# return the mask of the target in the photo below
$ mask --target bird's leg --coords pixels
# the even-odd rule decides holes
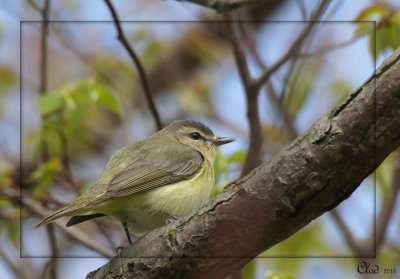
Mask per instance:
[[[124,247],[119,246],[119,248],[118,246],[116,250],[118,258],[122,258],[122,251]]]
[[[125,232],[128,239],[129,244],[132,244],[131,236],[130,235],[128,226],[127,222],[122,222],[123,227]]]

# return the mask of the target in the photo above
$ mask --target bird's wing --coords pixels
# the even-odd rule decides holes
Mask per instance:
[[[192,149],[180,146],[172,146],[165,146],[146,151],[145,156],[141,156],[129,164],[116,174],[110,181],[104,194],[92,202],[96,204],[112,198],[125,196],[150,190],[194,177],[200,170],[204,161],[203,156],[198,152]]]

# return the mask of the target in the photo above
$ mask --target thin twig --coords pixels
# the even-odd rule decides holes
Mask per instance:
[[[296,55],[299,58],[308,58],[325,54],[332,51],[348,46],[363,38],[371,32],[367,32],[360,35],[354,37],[346,41],[340,42],[336,44],[323,47],[315,51],[309,52],[300,53]]]
[[[60,229],[68,235],[83,245],[93,250],[106,257],[110,258],[116,255],[112,249],[101,246],[95,241],[94,241],[92,237],[84,233],[78,229],[73,227],[66,228],[64,224],[59,220],[52,222]],[[33,202],[27,195],[21,194],[22,196],[21,200],[23,205],[33,213],[43,218],[43,217],[47,216],[47,211],[43,208]]]
[[[354,254],[355,256],[359,257],[363,256],[363,252],[360,246],[355,239],[353,234],[344,221],[336,209],[335,209],[331,211],[331,215],[338,226],[342,234],[345,239],[347,244]]]
[[[246,156],[241,175],[245,175],[261,163],[261,159],[263,140],[261,122],[259,115],[258,102],[259,88],[252,86],[254,82],[251,76],[247,63],[245,55],[240,43],[241,39],[240,28],[237,27],[239,23],[231,22],[230,26],[231,28],[231,41],[235,59],[244,88],[246,97],[247,113],[250,131],[249,142],[249,147]]]
[[[48,22],[49,18],[50,0],[45,0],[44,7],[40,10],[42,22],[41,36],[40,59],[40,71],[39,69],[40,75],[39,94],[44,96],[47,92],[47,62],[48,40],[47,41],[48,33]],[[47,143],[43,140],[41,148],[41,160],[45,162],[49,160],[49,152]],[[46,117],[42,115],[42,123],[45,122]]]
[[[109,9],[116,27],[118,35],[118,39],[127,51],[128,52],[138,71],[142,86],[149,106],[151,112],[155,120],[158,129],[162,129],[162,124],[157,110],[151,95],[146,73],[142,64],[139,58],[133,49],[130,45],[122,29],[118,15],[110,0],[104,0]]]
[[[61,147],[61,159],[63,168],[67,182],[71,185],[72,185],[75,190],[78,190],[76,183],[74,181],[70,165],[70,162],[68,150],[68,143],[66,135],[64,131],[63,131],[61,127],[58,131],[59,139],[60,137]],[[62,117],[60,114],[60,118]]]
[[[317,21],[321,16],[329,4],[330,0],[322,0],[319,5],[316,9],[312,14],[308,24],[302,32],[294,42],[285,54],[266,71],[254,82],[254,87],[259,88],[268,80],[270,76],[274,73],[285,63],[291,58],[293,57],[294,53],[297,53],[301,47],[301,46],[305,40],[311,32]]]
[[[48,22],[49,18],[50,0],[45,0],[43,9],[41,11],[42,22],[41,39],[41,47],[40,51],[41,55],[40,68],[40,80],[39,93],[42,95],[46,94],[47,90],[47,62],[48,40],[48,28],[49,24]]]
[[[303,0],[299,0],[295,2],[298,4],[303,20],[306,20],[307,18],[307,11],[304,3]]]
[[[232,36],[231,37],[231,41],[234,53],[234,56],[236,61],[240,76],[244,85],[246,88],[244,89],[249,89],[248,87],[251,83],[252,82],[252,78],[249,70],[244,52],[242,49],[240,42],[240,28],[237,26],[241,23],[239,22],[231,22],[230,24]]]
[[[28,275],[26,271],[25,266],[21,266],[20,263],[16,263],[16,261],[11,259],[8,255],[9,255],[9,252],[4,252],[1,248],[0,251],[0,259],[2,259],[6,265],[6,266],[10,268],[10,269],[14,274],[16,279],[17,278],[35,278],[34,274],[32,274],[32,273]],[[32,271],[33,271],[33,269],[29,269]]]
[[[46,227],[51,249],[51,258],[46,265],[46,267],[44,270],[45,273],[48,269],[49,275],[50,279],[55,279],[57,278],[56,273],[56,261],[58,253],[57,249],[57,245],[55,233],[53,224],[50,224]]]
[[[27,1],[31,6],[33,9],[40,13],[42,12],[42,8],[37,5],[33,0],[27,0]]]

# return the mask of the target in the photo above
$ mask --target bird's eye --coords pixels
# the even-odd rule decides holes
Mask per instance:
[[[199,140],[201,137],[199,133],[198,132],[194,132],[190,134],[190,137],[194,140]]]

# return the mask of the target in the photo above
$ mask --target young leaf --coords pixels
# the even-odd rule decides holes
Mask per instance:
[[[39,98],[39,107],[42,114],[42,115],[46,115],[54,113],[58,111],[62,108],[64,104],[64,100],[63,96],[55,94],[46,94],[48,95],[44,95]]]
[[[95,87],[99,97],[98,103],[103,105],[111,111],[120,116],[122,115],[122,110],[117,100],[111,92],[104,87],[98,85]]]

